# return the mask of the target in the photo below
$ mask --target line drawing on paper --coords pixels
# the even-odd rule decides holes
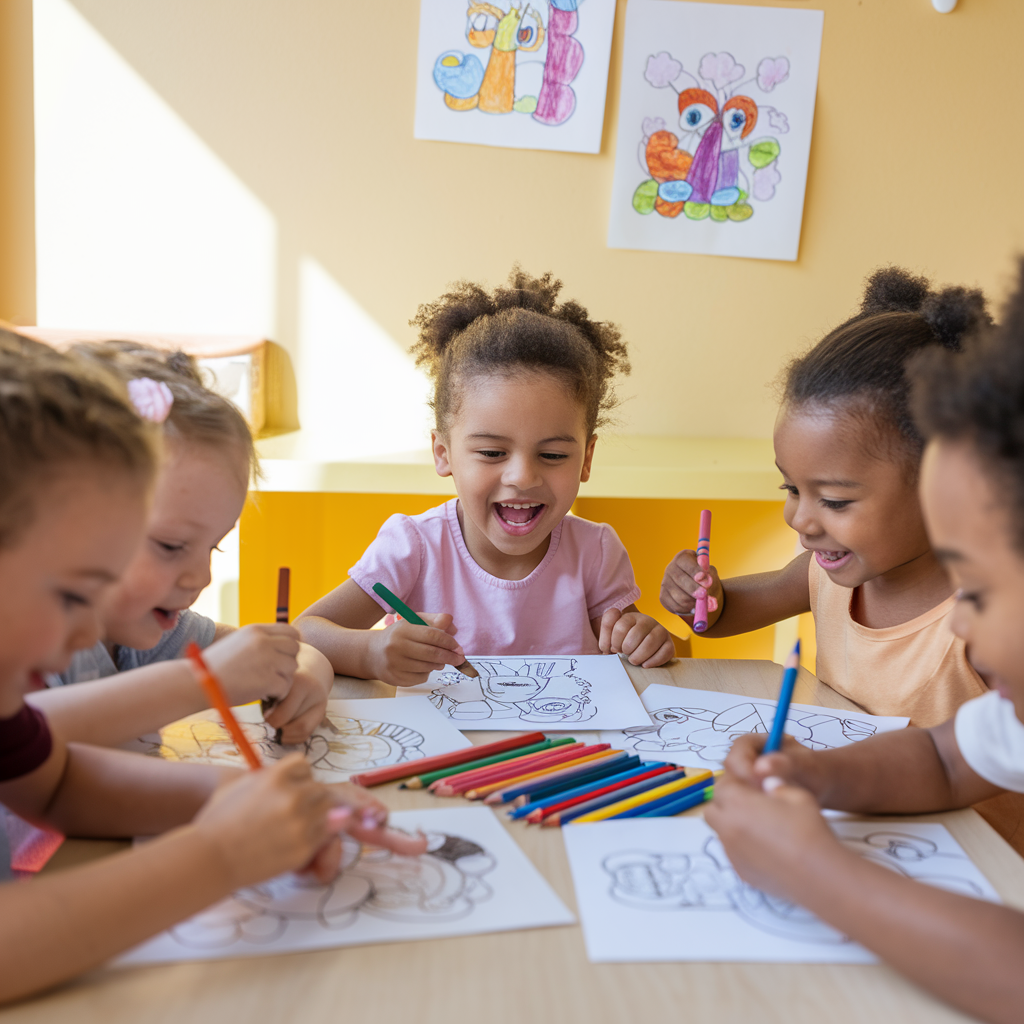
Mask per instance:
[[[335,773],[351,773],[399,763],[423,756],[422,746],[426,739],[420,732],[404,725],[345,717],[328,710],[322,724],[303,744],[291,746],[277,744],[274,740],[275,728],[265,723],[240,722],[240,727],[265,760],[276,760],[295,750],[304,750],[306,758],[312,768]],[[175,723],[161,730],[159,743],[144,741],[144,753],[174,761],[188,761],[236,766],[246,763],[227,730],[218,720],[194,719]]]
[[[619,904],[646,911],[730,911],[752,926],[771,934],[795,941],[820,944],[844,944],[852,940],[799,906],[765,893],[743,882],[733,869],[717,836],[710,836],[698,850],[662,852],[636,849],[612,853],[603,859],[601,866],[610,879],[608,895]],[[971,865],[967,855],[941,852],[934,841],[908,833],[880,830],[860,837],[838,835],[842,843],[859,855],[901,875],[954,892],[978,898],[985,896],[981,888],[970,880],[955,874],[956,865]]]
[[[536,724],[577,723],[590,720],[598,711],[590,697],[591,683],[576,672],[578,661],[569,657],[488,659],[473,657],[473,664],[479,672],[479,678],[469,678],[454,669],[445,669],[439,676],[439,685],[428,694],[431,703],[454,722],[488,719],[513,719]]]
[[[788,115],[749,94],[756,92],[767,95],[790,78],[789,58],[764,56],[751,76],[729,51],[706,52],[691,70],[665,50],[647,57],[643,77],[654,89],[669,89],[675,94],[670,121],[675,121],[671,131],[664,115],[643,118],[638,156],[645,178],[631,196],[634,211],[645,216],[654,213],[669,219],[683,215],[691,221],[710,219],[722,223],[747,221],[754,215],[756,203],[771,202],[782,179],[777,163],[782,147],[776,136],[789,132]],[[754,134],[759,125],[775,134]]]
[[[477,55],[453,49],[440,54],[434,63],[433,78],[448,108],[455,111],[479,110],[488,114],[524,113],[543,125],[558,126],[568,120],[576,108],[576,95],[571,86],[584,63],[584,48],[575,36],[579,23],[578,0],[548,0],[547,19],[527,0],[517,7],[511,1],[507,11],[493,3],[469,0],[466,16],[465,40],[475,49],[489,50],[485,63]]]
[[[479,904],[491,898],[493,891],[485,879],[497,866],[497,858],[473,840],[446,833],[427,832],[428,851],[417,858],[403,857],[378,848],[360,850],[358,844],[346,841],[342,874],[325,886],[303,875],[285,875],[240,891],[218,905],[169,930],[167,934],[184,947],[197,950],[222,950],[238,944],[267,946],[287,937],[289,930],[317,927],[329,931],[349,929],[366,915],[404,923],[456,921],[469,916]]]
[[[653,724],[631,727],[623,730],[623,746],[640,754],[694,754],[693,760],[716,766],[721,765],[737,737],[752,732],[769,733],[777,704],[767,701],[742,701],[718,712],[697,707],[666,707],[649,711]],[[811,749],[828,749],[864,739],[876,733],[876,725],[857,719],[792,708],[784,731]]]

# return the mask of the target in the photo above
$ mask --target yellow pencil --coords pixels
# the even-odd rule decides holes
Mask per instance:
[[[695,785],[713,776],[710,770],[703,770],[698,773],[649,790],[613,804],[608,805],[573,819],[569,824],[575,824],[603,820],[647,802],[652,801]]]
[[[545,775],[564,771],[594,761],[606,758],[622,752],[620,751],[602,751],[572,760],[553,765],[546,769],[542,769],[488,785],[481,785],[462,794],[470,800],[481,799],[493,792],[514,787],[525,781]]]

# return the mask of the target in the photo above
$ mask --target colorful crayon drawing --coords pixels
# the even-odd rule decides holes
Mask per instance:
[[[600,125],[594,139],[595,105],[602,121],[614,0],[421,0],[420,63],[429,62],[432,95],[423,95],[425,83],[421,77],[417,102],[416,137],[481,142],[500,145],[597,150],[600,144]],[[586,124],[569,126],[582,110]],[[594,74],[604,72],[600,82]]]
[[[729,52],[706,53],[691,73],[666,51],[648,57],[644,77],[654,89],[671,89],[678,114],[677,133],[667,130],[663,117],[644,118],[639,156],[641,168],[648,176],[633,193],[632,207],[641,216],[655,212],[670,219],[682,213],[692,221],[708,218],[721,223],[747,221],[754,213],[752,202],[769,202],[782,179],[778,166],[781,145],[776,137],[790,131],[786,114],[753,98],[749,93],[769,94],[790,77],[790,62],[785,56],[761,58],[754,75],[747,77],[746,70]],[[774,134],[760,134],[766,128]]]
[[[480,674],[477,679],[470,678],[453,669],[442,672],[429,698],[436,708],[457,722],[510,719],[552,726],[583,722],[593,717],[597,710],[590,697],[590,682],[573,673],[577,666],[576,659],[568,658],[488,660],[473,658],[473,664]]]

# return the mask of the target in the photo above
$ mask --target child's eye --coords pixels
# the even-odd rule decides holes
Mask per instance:
[[[978,612],[983,611],[984,605],[982,596],[977,592],[966,592],[961,589],[957,591],[955,596],[958,601],[967,602],[973,605]]]
[[[481,450],[477,453],[482,455],[486,458],[498,458],[504,455],[505,452],[498,450]]]
[[[794,485],[784,484],[779,485],[779,489],[785,491],[791,495],[795,497],[799,497],[799,491]]]
[[[164,542],[154,539],[154,542],[161,551],[170,554],[177,553],[185,549],[185,544],[177,544]]]
[[[567,459],[568,455],[564,453],[541,453],[541,458],[551,461],[559,461]]]
[[[62,603],[67,610],[76,607],[89,607],[90,601],[82,595],[71,591],[61,591],[60,596]]]
[[[821,504],[824,508],[832,510],[841,510],[851,504],[852,500],[836,500],[821,498]]]

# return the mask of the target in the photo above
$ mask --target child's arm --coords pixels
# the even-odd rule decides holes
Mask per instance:
[[[430,672],[466,661],[465,656],[454,635],[451,615],[418,613],[434,625],[421,627],[402,620],[383,630],[370,629],[384,616],[381,607],[354,580],[350,579],[305,610],[294,622],[303,640],[324,653],[336,673],[367,679],[378,679],[395,686],[411,686],[425,681]]]
[[[692,627],[696,593],[702,588],[708,590],[708,628],[701,636],[716,637],[731,636],[762,628],[810,610],[808,571],[811,552],[802,553],[781,570],[732,578],[721,582],[713,565],[706,574],[698,565],[695,551],[685,550],[678,553],[666,569],[661,590],[661,603],[668,610],[680,616]]]
[[[624,609],[609,608],[602,617],[590,621],[599,642],[599,648],[602,654],[625,654],[631,664],[648,668],[656,667],[664,664],[674,656],[674,645],[668,630],[651,617],[639,612],[634,603]]]
[[[745,881],[774,895],[796,902],[876,953],[909,978],[972,1015],[1001,1024],[1019,1021],[1024,998],[1024,976],[1019,968],[1024,956],[1024,915],[1009,908],[957,895],[903,877],[862,859],[839,843],[826,824],[811,793],[797,786],[780,784],[768,794],[729,772],[716,787],[715,800],[706,808],[706,819],[719,836],[734,868]]]

